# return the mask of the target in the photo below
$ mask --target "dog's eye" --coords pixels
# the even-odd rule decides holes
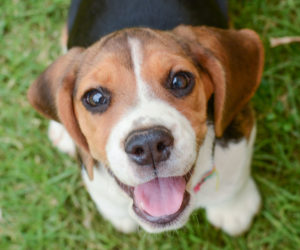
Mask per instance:
[[[171,87],[173,89],[184,89],[188,86],[189,80],[188,76],[186,74],[182,73],[175,75],[172,80]]]
[[[171,73],[168,79],[169,79],[167,84],[166,88],[170,90],[170,91],[174,96],[179,97],[179,98],[187,95],[192,91],[194,84],[194,78],[192,74],[188,72],[181,71],[174,74]]]
[[[89,111],[97,113],[101,113],[105,111],[108,107],[110,103],[111,98],[111,94],[110,93],[107,89],[103,88],[98,88],[96,89],[92,89],[86,92],[83,97],[82,100],[83,104]]]

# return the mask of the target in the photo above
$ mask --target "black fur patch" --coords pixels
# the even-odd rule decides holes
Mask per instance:
[[[110,33],[121,29],[135,27],[147,27],[155,29],[166,30],[172,29],[181,24],[192,25],[196,26],[203,25],[213,26],[223,28],[228,28],[228,18],[226,14],[227,4],[227,0],[222,0],[220,5],[218,0],[131,0],[73,0],[71,6],[69,13],[68,27],[69,33],[68,48],[75,46],[79,46],[88,47],[102,37]]]
[[[239,121],[236,119],[234,119],[225,130],[221,138],[216,138],[216,142],[217,144],[222,146],[223,147],[227,147],[229,143],[237,143],[244,138],[246,137],[241,129],[241,125],[240,123],[244,121]],[[214,96],[212,95],[208,102],[207,108],[207,112],[208,122],[212,124],[214,123]]]

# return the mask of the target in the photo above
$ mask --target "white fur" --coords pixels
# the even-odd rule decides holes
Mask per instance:
[[[134,232],[137,228],[137,222],[130,217],[128,211],[131,201],[127,194],[125,194],[123,190],[120,189],[111,175],[107,171],[103,166],[99,165],[98,167],[94,167],[94,178],[91,182],[85,170],[82,171],[82,175],[88,191],[95,203],[99,211],[103,217],[107,219],[120,231],[125,233]]]
[[[221,228],[230,235],[237,235],[246,231],[249,227],[254,216],[258,211],[260,207],[261,199],[255,184],[250,175],[250,169],[253,145],[255,140],[256,130],[255,125],[253,129],[248,143],[245,139],[237,143],[230,143],[226,148],[216,145],[214,156],[214,161],[218,174],[205,182],[201,188],[201,191],[197,195],[198,206],[206,208],[207,217],[210,222],[217,227]],[[217,183],[217,178],[219,178],[219,183]]]
[[[224,148],[220,144],[216,143],[213,160],[210,153],[203,152],[201,147],[194,174],[192,179],[193,187],[198,182],[206,171],[212,169],[215,164],[217,174],[207,180],[201,187],[201,191],[197,193],[198,199],[197,207],[206,207],[210,205],[215,205],[227,200],[234,196],[248,181],[250,174],[250,166],[252,155],[252,150],[256,132],[256,128],[254,127],[251,133],[250,140],[243,139],[237,143],[231,142]],[[214,139],[214,131],[212,126],[209,126],[207,136]],[[204,150],[208,151],[209,149],[205,148]]]
[[[138,91],[138,98],[140,102],[144,102],[148,100],[150,96],[149,95],[149,88],[142,78],[141,73],[141,69],[143,58],[143,53],[140,42],[138,39],[133,38],[129,38],[128,40],[129,46],[130,44],[131,56],[133,64],[135,77]]]
[[[76,152],[76,148],[75,144],[67,131],[63,125],[53,120],[51,120],[49,124],[48,132],[48,136],[53,145],[56,147],[62,152],[66,153],[74,157]]]
[[[254,181],[249,177],[247,181],[244,185],[239,192],[235,194],[232,198],[224,202],[206,208],[207,218],[213,225],[224,230],[226,232],[231,235],[239,235],[248,230],[251,224],[252,220],[254,216],[258,211],[261,203],[261,199],[257,189]]]

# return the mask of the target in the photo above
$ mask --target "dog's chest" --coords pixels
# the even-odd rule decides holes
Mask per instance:
[[[249,175],[252,153],[253,146],[255,139],[256,131],[256,127],[254,126],[251,132],[250,140],[243,139],[238,142],[231,142],[225,147],[217,144],[215,145],[213,154],[209,149],[214,147],[208,147],[200,149],[197,162],[195,172],[191,181],[192,192],[195,194],[195,202],[196,206],[203,207],[216,204],[222,202],[226,199],[230,198],[228,194],[234,195],[242,187]],[[207,139],[212,136],[207,136],[206,140],[208,145],[212,143],[212,139]],[[212,128],[208,133],[213,133]]]

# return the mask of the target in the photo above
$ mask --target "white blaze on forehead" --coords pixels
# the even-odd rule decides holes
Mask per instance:
[[[134,72],[136,80],[138,92],[138,98],[140,102],[144,101],[144,100],[149,98],[149,88],[145,82],[142,78],[141,73],[141,69],[143,61],[143,51],[141,43],[137,38],[130,38],[129,36],[128,41],[130,47],[131,57],[133,64]]]

